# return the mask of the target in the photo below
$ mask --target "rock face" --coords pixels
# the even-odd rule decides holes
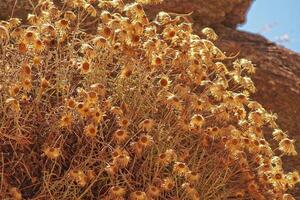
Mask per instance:
[[[194,22],[196,31],[206,26],[212,26],[220,36],[219,46],[230,55],[240,51],[240,57],[244,57],[256,64],[257,71],[253,78],[257,88],[257,92],[253,98],[259,101],[268,110],[278,114],[278,122],[281,128],[289,133],[296,141],[296,146],[300,154],[300,54],[291,51],[275,44],[258,35],[240,31],[235,29],[237,25],[245,22],[246,13],[253,1],[251,0],[165,0],[164,4],[153,6],[148,6],[146,10],[150,16],[161,10],[180,14],[194,12],[189,18]],[[14,16],[25,17],[27,10],[30,10],[32,6],[25,0],[20,1],[12,0],[0,0],[0,19],[4,19],[10,16],[14,7]],[[300,156],[287,159],[287,168],[294,169],[300,169]],[[295,195],[296,199],[300,199],[300,189],[298,185]]]
[[[162,10],[170,12],[179,13],[188,13],[193,12],[193,15],[191,17],[195,23],[205,26],[211,26],[215,24],[222,24],[228,27],[234,28],[238,24],[245,22],[245,14],[252,2],[252,0],[191,0],[165,0],[164,3],[157,6],[151,6],[148,10],[148,12],[155,13],[158,11]]]
[[[31,10],[32,10],[33,7],[28,0],[1,0],[0,3],[0,19],[6,19],[12,16],[17,17],[25,18],[27,13]]]
[[[278,114],[278,123],[281,128],[289,134],[292,138],[296,140],[296,147],[299,154],[300,150],[300,100],[300,54],[279,46],[271,42],[259,35],[247,33],[222,26],[218,26],[214,28],[220,35],[219,45],[221,49],[229,53],[237,52],[240,51],[240,57],[244,57],[256,64],[257,69],[255,74],[252,78],[256,86],[257,91],[253,97],[256,100],[261,103],[267,110]],[[289,169],[300,169],[300,157],[299,155],[295,157],[288,157],[286,165]],[[298,197],[300,200],[300,188],[298,188]]]

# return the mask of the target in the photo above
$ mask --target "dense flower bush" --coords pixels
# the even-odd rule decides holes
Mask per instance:
[[[289,193],[299,181],[299,172],[284,172],[281,156],[297,154],[292,140],[276,124],[276,115],[268,112],[256,101],[251,100],[250,94],[255,92],[255,87],[249,76],[256,71],[251,61],[226,55],[212,43],[219,38],[212,28],[204,28],[200,36],[193,33],[192,25],[186,15],[159,12],[154,20],[147,19],[142,4],[159,4],[162,0],[140,0],[126,4],[121,0],[89,0],[65,0],[62,5],[57,6],[50,0],[40,0],[24,24],[16,17],[0,23],[0,109],[1,173],[0,199],[100,199],[109,200],[192,199],[268,199],[289,200],[294,199]]]

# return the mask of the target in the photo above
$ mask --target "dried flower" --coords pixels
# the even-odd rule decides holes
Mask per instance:
[[[201,128],[203,125],[205,121],[204,117],[202,115],[196,114],[191,118],[190,124],[192,127]]]
[[[147,147],[151,146],[153,142],[153,138],[149,135],[144,135],[140,137],[138,142],[141,146],[146,148]]]
[[[175,185],[175,183],[173,179],[169,177],[164,179],[163,178],[162,188],[166,191],[171,191]]]
[[[214,30],[208,27],[207,27],[203,29],[202,28],[202,32],[205,36],[206,34],[206,37],[210,40],[214,41],[218,39],[218,37]]]
[[[273,133],[272,134],[274,139],[279,142],[280,141],[286,138],[287,136],[282,130],[278,129],[274,129]]]
[[[189,171],[186,173],[186,177],[187,181],[191,182],[189,183],[195,183],[193,184],[197,183],[200,178],[200,177],[199,173],[193,172],[194,171]]]
[[[128,134],[126,130],[119,129],[115,131],[113,137],[115,141],[119,144],[125,142],[127,140],[128,136]]]
[[[281,150],[284,154],[289,155],[293,155],[293,156],[297,155],[297,153],[294,146],[294,140],[291,140],[287,138],[283,139],[279,142],[279,150]]]
[[[69,112],[68,113],[62,116],[60,122],[60,126],[63,127],[69,127],[72,123],[73,119],[72,114],[73,113]]]
[[[143,130],[144,131],[148,132],[153,128],[154,124],[154,120],[152,119],[147,119],[143,120],[143,121],[139,123],[139,128]]]
[[[60,157],[61,153],[60,148],[48,147],[46,147],[43,151],[46,156],[51,159],[58,159],[56,158]]]
[[[23,199],[22,194],[18,188],[14,187],[13,187],[9,189],[9,191],[11,195],[14,200],[22,200]]]
[[[80,69],[82,74],[86,74],[90,72],[91,68],[90,63],[87,61],[83,61],[80,66]]]
[[[9,39],[9,34],[8,29],[4,26],[0,25],[0,41],[2,42],[3,41],[7,42]]]
[[[130,195],[130,200],[146,200],[147,198],[147,196],[145,192],[139,191],[134,191],[136,192],[132,192]]]
[[[187,175],[189,171],[189,170],[185,163],[179,162],[175,162],[173,168],[173,173],[174,173],[178,175],[182,175],[180,176]]]
[[[94,124],[91,124],[87,125],[84,129],[84,134],[89,137],[95,137],[97,134],[97,128]]]
[[[159,188],[155,186],[151,185],[150,185],[147,190],[146,192],[147,196],[150,196],[151,198],[155,198],[159,197],[161,192]]]
[[[44,78],[42,78],[40,84],[40,85],[42,89],[43,90],[44,90],[49,87],[50,84],[48,80]]]
[[[283,200],[297,200],[290,194],[284,194],[283,196]]]
[[[110,192],[111,197],[123,197],[125,195],[126,191],[124,188],[118,186],[114,186],[109,189],[109,194]]]
[[[19,113],[20,111],[20,105],[18,101],[14,98],[10,98],[6,99],[5,103],[9,105],[14,112]]]

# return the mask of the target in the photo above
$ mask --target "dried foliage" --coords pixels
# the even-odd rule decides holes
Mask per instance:
[[[201,36],[195,35],[186,15],[177,15],[160,12],[154,21],[149,21],[141,4],[157,4],[162,0],[141,0],[125,5],[122,0],[104,1],[66,0],[60,9],[49,0],[41,0],[32,14],[28,15],[28,24],[23,24],[16,17],[0,23],[1,51],[0,92],[0,111],[1,171],[0,198],[5,199],[102,199],[106,200],[183,199],[295,199],[287,193],[300,181],[298,172],[283,172],[281,157],[287,155],[297,155],[293,142],[276,124],[277,115],[267,112],[259,103],[248,97],[256,90],[249,76],[255,72],[255,67],[250,61],[225,55],[213,42],[219,38],[212,28],[204,28]],[[84,30],[92,23],[98,23],[97,33],[93,34]],[[276,140],[277,148],[270,145]]]

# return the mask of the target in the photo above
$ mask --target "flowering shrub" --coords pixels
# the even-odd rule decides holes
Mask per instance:
[[[1,199],[11,198],[17,200],[25,198],[36,199],[101,199],[109,200],[182,199],[282,199],[287,200],[294,199],[289,193],[299,181],[299,172],[284,172],[281,157],[287,155],[297,155],[293,142],[276,124],[277,115],[267,112],[259,103],[248,97],[256,90],[249,76],[256,71],[251,61],[226,56],[213,42],[219,38],[212,28],[203,28],[201,37],[193,33],[192,25],[185,16],[160,12],[152,22],[147,17],[141,5],[158,3],[162,0],[140,0],[127,4],[120,0],[89,0],[66,0],[59,8],[50,0],[40,0],[33,13],[28,15],[27,23],[22,23],[16,17],[0,23],[0,64],[0,102],[1,180]],[[85,29],[97,25],[97,34]],[[274,147],[272,140],[277,141],[278,147]]]

